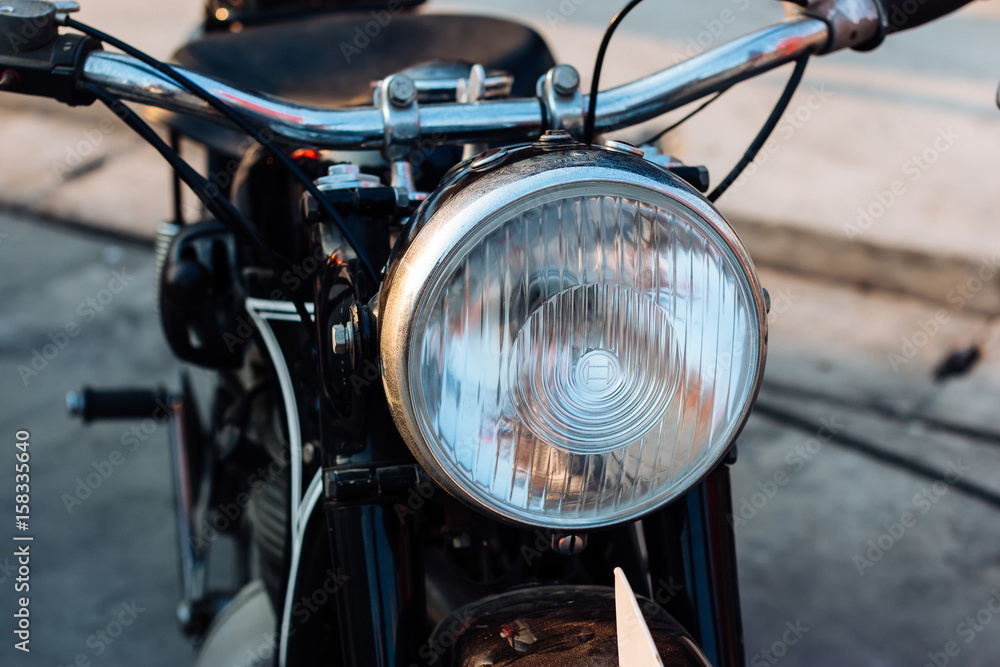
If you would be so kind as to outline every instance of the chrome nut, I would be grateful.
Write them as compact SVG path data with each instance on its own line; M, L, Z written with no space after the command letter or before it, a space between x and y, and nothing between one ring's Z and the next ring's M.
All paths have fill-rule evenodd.
M353 324L337 324L332 327L333 349L334 354L341 355L348 354L353 350L354 334Z

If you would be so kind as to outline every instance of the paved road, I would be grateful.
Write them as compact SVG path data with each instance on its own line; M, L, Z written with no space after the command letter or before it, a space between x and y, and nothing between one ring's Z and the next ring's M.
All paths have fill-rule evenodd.
M1000 587L1000 513L995 505L960 490L947 473L952 463L962 480L999 493L1000 450L995 434L972 435L944 425L929 407L951 396L998 396L995 335L986 361L969 376L944 387L928 383L924 357L914 359L913 374L892 375L882 345L895 345L896 330L926 319L927 306L858 294L773 273L764 274L773 294L788 297L772 311L771 358L761 404L773 411L753 416L740 442L740 460L734 469L736 520L748 653L758 666L781 653L783 665L919 665L954 642L962 665L995 665L1000 651L1000 623L985 623L993 589ZM106 463L130 423L85 427L63 416L63 392L81 385L137 385L172 381L177 369L162 341L152 310L150 251L27 220L0 216L0 440L9 459L0 469L12 474L14 433L30 430L32 459L32 651L30 658L12 651L9 631L14 599L9 578L0 585L0 615L4 617L0 665L69 665L81 655L93 665L186 665L193 652L177 632L173 615L178 589L167 453L160 433L153 435L69 512L65 499ZM871 458L828 436L851 437L937 471L945 486ZM18 373L73 321L80 330L35 376ZM973 325L958 318L928 353L937 357ZM100 639L99 631L114 632L124 605L143 609L111 644ZM0 508L13 505L11 484L0 482ZM864 334L850 334L860 320L870 322ZM15 532L10 524L0 528L0 543ZM974 418L951 409L952 419Z
M177 373L153 318L151 253L143 248L124 246L99 237L0 216L0 437L1 505L5 519L0 535L0 565L7 566L12 558L14 434L22 428L31 433L31 554L31 656L12 650L11 620L14 609L13 579L0 572L0 614L3 618L0 665L71 665L81 656L95 666L173 666L187 664L193 651L175 630L174 609L179 591L168 452L162 430L131 452L120 441L132 423L107 423L86 427L64 415L64 392L82 385L139 385L173 381ZM125 460L107 475L109 454L120 449ZM130 609L120 620L130 622L115 639L124 604ZM72 322L79 328L73 338L63 336ZM35 351L53 358L39 361Z

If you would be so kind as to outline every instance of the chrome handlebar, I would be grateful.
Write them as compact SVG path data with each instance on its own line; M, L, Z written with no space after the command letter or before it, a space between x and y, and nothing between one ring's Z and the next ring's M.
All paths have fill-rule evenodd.
M809 54L827 51L831 41L830 24L819 18L797 15L636 81L599 93L595 125L597 134L633 126ZM243 113L254 125L271 130L279 141L332 149L376 149L385 147L390 128L386 124L390 117L377 106L334 109L306 106L241 90L211 78L178 68L185 76ZM472 104L422 104L417 111L417 138L428 145L531 141L550 128L546 119L553 117L543 98L485 101ZM129 56L96 51L88 56L83 71L83 80L125 100L223 121L203 100L190 93L162 73ZM574 96L572 112L579 108L580 119L587 107L588 96Z

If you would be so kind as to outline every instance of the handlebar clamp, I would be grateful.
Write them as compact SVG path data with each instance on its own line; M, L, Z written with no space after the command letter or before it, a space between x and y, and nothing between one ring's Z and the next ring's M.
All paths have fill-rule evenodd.
M565 130L578 139L582 137L585 118L584 100L580 91L580 78L576 69L569 65L563 64L554 67L539 79L536 90L546 113L545 130Z

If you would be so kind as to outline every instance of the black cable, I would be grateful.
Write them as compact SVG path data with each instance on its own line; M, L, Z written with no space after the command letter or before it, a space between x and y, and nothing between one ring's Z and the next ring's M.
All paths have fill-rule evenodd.
M643 141L638 145L651 145L665 135L674 130L699 113L722 96L730 88L725 88L714 95L695 109L673 124L662 130L648 139Z
M742 158L728 175L723 180L708 196L709 201L714 202L720 198L745 169L755 158L774 130L787 107L801 80L809 60L809 56L807 53L798 60L781 96L764 125Z
M82 88L96 97L141 137L157 150L221 224L234 234L252 245L277 272L281 271L283 265L291 266L290 262L267 247L254 228L226 198L210 193L208 180L200 174L175 151L144 121L132 110L115 97L97 87L87 84ZM289 299L294 305L314 345L315 335L312 319L305 307L304 300L289 293Z
M632 9L644 0L631 0L612 20L605 32L598 52L592 77L588 112L585 120L584 137L584 142L590 145L593 141L595 128L597 101L601 73L606 52L612 36L619 25Z
M315 199L326 215L331 219L357 256L364 269L377 284L380 275L374 268L369 259L362 251L362 247L350 232L344 220L332 205L326 200L313 181L294 162L291 158L261 135L260 128L255 127L233 108L216 97L169 65L158 60L122 41L101 31L68 17L65 25L106 43L141 61L175 81L190 92L203 100L260 144L276 159L280 161L306 188Z

